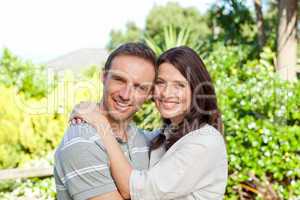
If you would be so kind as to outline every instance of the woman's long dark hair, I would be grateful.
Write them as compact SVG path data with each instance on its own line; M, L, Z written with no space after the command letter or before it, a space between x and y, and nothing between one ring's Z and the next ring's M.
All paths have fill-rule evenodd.
M151 145L151 149L155 149L164 144L167 150L168 149L183 136L194 130L201 128L203 125L208 124L218 129L221 134L222 132L222 123L220 111L219 111L214 87L210 76L202 60L193 49L185 46L181 46L170 49L165 52L158 58L157 63L158 68L162 63L168 63L173 65L187 80L191 88L192 94L192 99L190 107L184 117L184 120L176 127L171 128L171 133L167 141L163 132L165 128L170 126L171 122L167 119L163 119L164 123L164 127L162 133L158 137L154 138Z

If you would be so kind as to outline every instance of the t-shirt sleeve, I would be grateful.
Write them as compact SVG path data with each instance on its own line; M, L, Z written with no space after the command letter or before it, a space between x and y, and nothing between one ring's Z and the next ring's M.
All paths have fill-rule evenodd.
M104 149L100 148L99 141L97 143L85 135L83 138L80 132L83 131L89 131L93 130L78 126L76 126L69 129L68 131L76 132L76 134L73 133L72 138L66 142L61 146L57 157L61 170L61 175L60 179L63 184L70 195L73 199L78 200L86 199L107 193L112 192L117 190L114 182L111 176L108 164L108 160L107 155ZM91 137L96 137L96 135Z

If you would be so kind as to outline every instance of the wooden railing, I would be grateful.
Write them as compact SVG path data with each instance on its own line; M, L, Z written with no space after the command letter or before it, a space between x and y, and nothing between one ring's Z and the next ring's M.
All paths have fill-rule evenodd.
M51 167L46 167L44 168L38 168L20 169L22 168L16 169L10 169L0 170L0 181L4 180L15 179L26 178L41 177L45 177L52 176L53 174L53 168Z

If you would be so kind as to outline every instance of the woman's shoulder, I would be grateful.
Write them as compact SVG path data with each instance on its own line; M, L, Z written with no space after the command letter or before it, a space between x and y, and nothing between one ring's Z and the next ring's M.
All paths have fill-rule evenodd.
M188 143L201 145L202 146L210 147L214 148L214 146L225 146L225 143L223 135L215 128L212 126L207 124L198 129L194 130L187 134L178 141L179 143L184 144Z

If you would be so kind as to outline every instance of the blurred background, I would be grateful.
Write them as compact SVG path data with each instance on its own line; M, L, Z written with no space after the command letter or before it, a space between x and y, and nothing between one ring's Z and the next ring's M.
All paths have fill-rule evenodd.
M25 1L11 0L0 0L0 167L0 199L18 200L29 199L56 199L54 181L52 177L53 153L60 141L68 124L68 116L73 106L81 101L97 101L101 96L102 86L99 77L104 63L110 51L125 42L140 41L149 45L158 54L174 46L188 45L198 52L203 59L214 81L223 117L228 152L229 168L229 178L225 199L230 200L262 199L267 200L286 199L293 200L300 199L300 46L298 37L300 26L296 16L300 14L300 2L296 0L182 0L175 1L161 0L130 0L124 1L112 0L108 1L84 0L73 1L63 0L29 0ZM135 116L135 120L141 128L151 130L160 126L160 118L152 103L148 101Z

